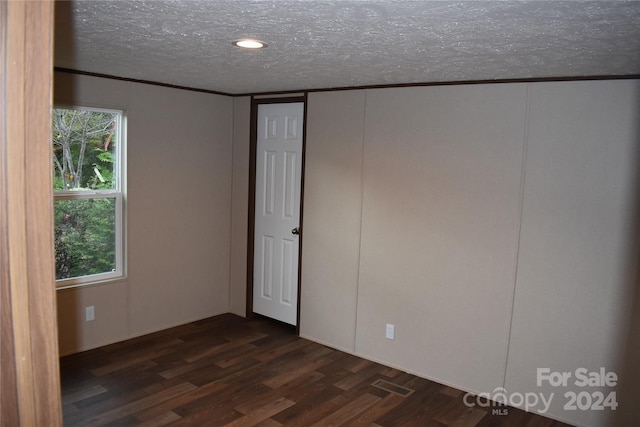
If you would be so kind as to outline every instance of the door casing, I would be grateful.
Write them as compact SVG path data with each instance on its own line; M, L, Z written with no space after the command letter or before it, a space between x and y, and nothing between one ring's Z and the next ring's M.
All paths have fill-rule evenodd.
M300 328L301 275L302 243L304 236L304 194L306 139L307 105L307 92L301 96L269 98L258 98L252 97L251 103L250 134L249 191L248 210L247 275L246 308L246 317L250 319L258 315L253 312L253 294L254 254L255 214L256 172L257 125L258 106L262 104L291 103L302 102L304 106L303 117L303 129L300 203L300 233L298 241L298 282L297 305L296 334L299 334Z

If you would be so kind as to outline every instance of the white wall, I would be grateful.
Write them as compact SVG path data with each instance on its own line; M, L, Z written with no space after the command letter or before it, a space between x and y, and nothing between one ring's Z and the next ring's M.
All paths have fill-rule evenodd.
M536 368L572 373L568 386L576 382L575 369L583 367L595 372L602 368L619 374L629 309L628 302L632 299L637 258L633 249L638 219L634 210L638 195L640 87L637 81L610 81L531 84L523 218L508 366L505 387L511 391L534 390L555 395L551 413L577 424L594 425L609 425L610 411L563 411L566 391L602 391L607 395L612 388L536 387Z
M128 119L127 158L127 241L128 277L125 281L58 291L58 309L61 354L68 354L229 311L229 276L230 260L233 99L228 97L128 82L62 73L55 73L54 102L62 104L124 109ZM86 305L95 305L96 321L84 322L83 313Z
M526 88L520 85L475 85L471 86L389 89L367 92L364 162L364 193L356 349L358 353L374 355L376 359L422 372L437 381L465 389L480 391L501 385L504 369L517 246L521 168L523 148L522 131L524 125ZM393 342L384 338L385 323L396 324L396 338Z
M633 283L630 261L637 253L633 248L637 177L633 165L637 163L639 81L613 81L452 86L310 93L308 108L305 205L302 263L301 335L472 392L491 392L504 385L508 392L551 392L535 386L537 367L574 371L578 367L617 369ZM610 412L564 411L558 396L547 415L583 425L607 425ZM396 340L384 338L385 323L396 324Z
M305 169L302 264L302 281L300 315L300 327L301 335L349 352L355 352L357 289L359 266L360 231L362 197L362 165L364 121L365 91L345 91L326 93L311 93L308 100Z

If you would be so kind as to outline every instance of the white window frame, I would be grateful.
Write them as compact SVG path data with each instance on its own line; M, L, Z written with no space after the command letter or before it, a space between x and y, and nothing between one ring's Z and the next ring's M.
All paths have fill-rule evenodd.
M125 237L126 228L125 223L126 212L125 205L126 159L126 115L124 110L118 109L89 107L77 105L54 105L53 109L73 109L89 111L113 113L117 113L116 126L116 161L114 171L116 185L114 189L98 190L100 189L84 190L62 191L53 190L54 202L58 200L82 200L114 198L116 202L115 211L115 247L116 251L115 260L116 268L112 271L56 280L56 289L62 289L113 281L119 281L126 278Z

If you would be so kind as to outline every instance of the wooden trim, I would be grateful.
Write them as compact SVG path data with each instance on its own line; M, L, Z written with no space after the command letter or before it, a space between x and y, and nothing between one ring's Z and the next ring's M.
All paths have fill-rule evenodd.
M272 98L271 99L290 97L288 98L303 97L306 95L306 92L298 91L294 92L289 92L282 94L267 94L263 95L257 94L252 96L256 99Z
M258 98L252 97L251 102L250 133L249 189L248 212L247 275L246 310L246 316L249 320L254 317L253 306L253 278L254 256L255 212L255 197L257 134L257 122L258 106L261 104L269 104L302 102L304 110L302 157L301 175L300 226L302 231L303 205L304 173L305 162L304 162L306 139L306 120L307 98L306 93L302 96L270 98ZM298 292L296 328L296 333L299 335L301 273L301 255L303 230L299 237L298 280Z
M566 82L579 81L617 80L640 79L640 74L632 74L628 75L605 75L570 77L555 77L533 78L498 79L490 80L474 80L452 81L403 83L393 84L370 85L321 88L302 90L294 90L244 94L234 94L230 96L252 96L256 97L263 96L277 96L291 94L325 92L356 90L381 89L394 88L420 87L470 85L487 84L522 83Z
M431 82L423 82L388 84L332 87L328 88L302 89L266 92L240 93L230 93L206 89L197 88L126 77L55 67L55 71L110 79L179 89L227 96L236 97L243 97L250 96L257 99L279 99L268 97L285 96L289 95L294 96L316 92L329 92L334 91L357 90L416 87L439 86L488 84L521 83L560 82L579 81L608 80L640 79L640 74L618 75L602 75L567 77L514 78L510 79L474 80Z
M305 102L306 100L306 94L301 96L287 97L264 98L252 97L252 107L254 103L256 106L256 114L257 112L257 105L262 104L290 103Z
M3 30L2 45L2 72L0 83L2 93L3 125L0 134L0 168L3 172L0 188L0 230L1 234L0 263L3 272L0 276L2 322L1 407L2 425L31 426L37 425L58 426L62 425L58 355L53 238L53 219L51 169L51 125L53 30L53 1L39 1L35 2L2 2L0 17Z
M62 73L67 73L88 76L135 83L146 84L163 87L197 92L227 96L236 96L229 93L211 90L184 86L158 82L148 80L125 77L99 73L76 70L59 67L55 67L54 71Z
M303 132L301 168L301 180L300 203L300 210L299 219L300 225L298 261L298 282L297 305L296 334L300 336L300 313L301 303L302 281L302 244L304 236L304 199L305 177L305 169L307 130L306 131L307 121L307 93L304 93L303 98Z
M6 74L8 61L7 50L8 2L0 2L0 100L4 113L0 117L0 257L0 425L19 425L18 394L16 373L15 344L13 333L13 308L11 302L9 267L9 256L8 225L7 204L3 202L8 199L7 176L7 115L6 92L8 84Z
M246 307L245 314L247 319L254 318L253 305L253 278L254 256L255 211L255 192L256 170L257 128L257 107L258 103L252 97L250 112L250 148L249 171L248 211L247 256L247 274Z

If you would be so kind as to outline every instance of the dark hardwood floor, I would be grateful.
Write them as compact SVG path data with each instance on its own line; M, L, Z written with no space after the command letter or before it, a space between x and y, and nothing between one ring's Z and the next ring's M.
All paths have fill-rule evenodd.
M249 321L233 315L222 315L134 339L62 358L61 369L64 422L65 426L158 426L167 425L204 426L366 426L523 426L530 427L567 425L524 411L508 407L508 415L493 415L491 407L467 407L463 401L464 392L445 386L296 337L292 328L261 318ZM415 390L409 397L403 397L370 385L378 378Z

